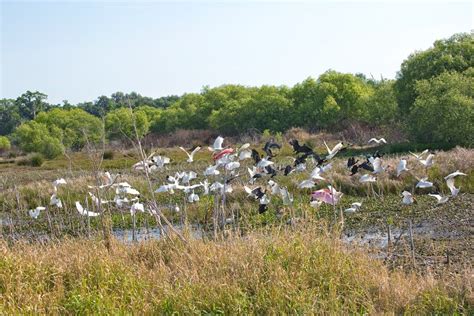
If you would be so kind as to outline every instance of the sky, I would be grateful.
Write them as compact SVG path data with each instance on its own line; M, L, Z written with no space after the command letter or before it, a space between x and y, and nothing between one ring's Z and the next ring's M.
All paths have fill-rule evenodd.
M378 78L394 78L402 62L413 52L429 48L435 40L449 37L457 32L469 32L474 29L473 2L413 1L369 1L364 2L325 1L311 2L189 1L162 2L158 1L0 1L0 98L15 98L28 90L39 91L48 95L48 103L59 103L66 99L71 103L91 101L102 95L109 96L116 91L140 93L145 96L156 97L201 91L203 86L218 86L224 84L240 84L248 86L273 85L293 85L311 76L316 78L328 69L344 72L361 73Z

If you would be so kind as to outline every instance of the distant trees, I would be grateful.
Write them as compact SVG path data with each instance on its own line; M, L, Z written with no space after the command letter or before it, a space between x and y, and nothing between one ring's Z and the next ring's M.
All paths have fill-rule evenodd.
M447 142L467 146L474 146L474 68L472 68L463 73L453 72L445 72L436 77L430 79L418 81L415 87L417 97L410 113L408 126L412 134L417 141L428 143L429 142Z
M469 68L474 66L474 35L471 33L463 33L454 35L448 39L436 40L432 48L412 54L402 63L395 86L396 87L398 103L401 111L406 112L412 107L418 94L416 87L417 81L429 79L437 76L444 72L463 72Z
M104 126L108 139L135 139L135 125L139 138L150 132L159 133L169 133L179 129L213 129L224 134L238 134L254 128L260 131L283 132L292 127L301 127L313 130L340 130L346 127L348 122L356 122L371 126L385 125L394 123L404 127L414 140L424 142L451 142L468 146L473 146L473 107L474 39L472 34L457 34L448 39L436 41L430 49L410 55L402 64L396 80L370 79L361 73L353 74L329 70L316 78L310 77L292 87L280 86L249 87L231 84L211 88L206 86L200 93L188 93L181 96L171 96L156 98L145 97L135 92L128 93L116 92L109 97L101 96L95 100L74 105L66 101L59 105L48 104L44 93L27 91L16 99L0 99L0 135L7 135L25 151L48 151L45 155L51 157L69 148L76 150L81 149L87 141L96 142L102 138Z

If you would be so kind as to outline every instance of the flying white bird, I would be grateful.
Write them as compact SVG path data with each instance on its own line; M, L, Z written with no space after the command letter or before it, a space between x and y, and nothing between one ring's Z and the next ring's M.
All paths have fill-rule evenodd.
M212 147L208 147L209 150L213 152L218 151L219 151L223 150L222 145L224 138L220 136L218 136L214 142Z
M374 142L378 144L382 143L386 144L387 143L385 139L383 138L378 139L376 138L372 138L367 142L370 143Z
M62 184L67 184L67 183L64 178L59 178L61 179L58 179L53 182L53 186L56 187L57 187Z
M252 157L252 152L249 150L244 150L240 152L239 153L239 160L243 160L248 159Z
M153 192L158 193L162 193L167 192L171 194L174 194L174 189L176 189L176 184L166 184L162 185L157 189Z
M327 161L328 160L333 158L343 147L343 143L341 142L340 142L334 146L332 150L328 147L327 143L324 140L324 143L328 153L328 156L326 156Z
M301 172L306 170L306 164L304 163L301 163L297 164L294 170L298 172Z
M50 199L50 204L51 206L54 205L59 208L62 208L63 204L62 206L62 201L58 198L56 194L53 194Z
M140 192L135 189L132 188L128 183L124 182L125 183L119 183L116 189L116 194L120 195L121 194L140 195Z
M311 188L315 186L315 182L311 180L303 180L302 182L298 184L298 188L302 189L305 188Z
M41 211L43 211L47 208L40 206L39 206L34 209L30 209L28 213L29 213L30 217L35 218L33 219L37 219L39 216Z
M89 211L83 208L84 207L80 204L81 203L77 201L75 202L76 208L80 214L84 216L95 217L99 215L99 213Z
M382 167L382 160L378 157L376 158L370 157L369 160L371 164L372 164L374 169L373 173L378 174L378 173L382 173L385 169L386 168Z
M237 162L231 162L225 165L225 169L229 171L235 170L236 169L240 167L240 163L236 161Z
M369 174L365 174L363 175L359 178L359 182L364 183L372 182L376 182L376 177L373 176Z
M450 174L444 178L446 180L457 177L458 176L465 176L468 174L463 173L458 170Z
M153 156L151 159L152 163L159 169L163 168L165 165L170 163L170 158L164 156L158 155L160 156Z
M410 152L409 153L414 156L417 160L420 160L424 158L422 157L430 151L427 149L425 150L418 155L414 153Z
M197 147L190 153L185 149L182 147L180 147L178 148L185 152L188 157L187 162L191 163L192 161L193 163L194 155L202 148L198 146L199 147Z
M443 204L447 202L449 198L449 196L442 196L438 194L428 194L428 195L437 199L437 204Z
M397 166L397 177L399 177L402 172L405 171L409 171L409 169L407 167L407 160L402 158Z
M403 199L402 198L402 203L406 205L410 205L410 204L414 203L414 199L411 193L407 191L403 191L402 193Z
M144 205L141 203L137 202L131 205L130 212L133 217L138 211L144 213Z
M207 179L205 179L204 182L200 182L200 184L203 188L204 192L203 193L204 195L208 195L209 193L209 183Z
M218 165L215 165L207 167L205 171L204 170L204 175L207 176L219 175L220 173L220 172L218 169L217 171Z
M352 203L350 208L345 209L345 212L349 213L353 213L359 210L362 205L362 203L360 202L355 202L353 203Z
M280 193L280 189L279 184L274 181L270 179L269 181L268 179L268 184L270 188L272 196L273 195L278 194Z
M432 166L434 162L433 163L434 154L429 154L426 159L426 160L421 159L421 160L418 161L427 168L431 167Z
M229 185L225 185L219 182L214 182L209 188L210 191L213 192L218 191L222 194L227 193L231 193L233 190L231 186ZM225 191L224 189L225 186Z
M121 208L122 207L126 205L124 204L128 204L130 201L129 199L125 197L126 198L121 198L121 197L117 195L114 197L114 201L117 207Z
M416 185L417 188L429 188L433 186L433 183L428 181L427 182L428 178L426 177L424 178L419 179L419 181Z
M311 172L311 173L310 177L314 180L324 180L326 179L322 177L321 174L324 171L321 168L317 167Z
M262 169L270 165L272 165L275 163L271 161L266 158L262 158L257 164L257 168L261 168Z
M453 176L452 178L448 178L446 181L447 186L450 190L453 197L457 196L460 190L460 188L456 188L454 182L455 178Z

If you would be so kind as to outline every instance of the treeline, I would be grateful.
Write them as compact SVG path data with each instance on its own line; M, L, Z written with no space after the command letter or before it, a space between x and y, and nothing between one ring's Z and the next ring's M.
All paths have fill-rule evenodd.
M65 101L59 105L47 104L45 94L28 91L16 99L0 99L0 135L5 135L27 152L33 151L42 153L49 157L54 157L66 148L79 150L88 142L101 141L104 132L108 139L120 138L125 139L149 133L169 133L179 129L212 129L227 135L235 135L251 129L262 131L282 132L292 127L300 127L312 130L340 130L353 121L372 126L396 124L409 133L413 140L426 143L447 142L472 147L474 134L474 34L457 34L448 39L436 41L430 49L412 54L403 62L395 80L368 78L362 74L349 74L329 70L316 78L308 78L292 87L282 86L249 87L238 85L225 85L213 88L206 87L199 93L192 93L155 99L142 96L136 93L126 94L118 92L109 97L103 96L94 101L73 105Z

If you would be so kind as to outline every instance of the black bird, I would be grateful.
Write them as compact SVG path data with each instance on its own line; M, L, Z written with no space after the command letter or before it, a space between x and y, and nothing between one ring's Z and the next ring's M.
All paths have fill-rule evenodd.
M310 147L305 144L304 144L301 146L298 141L299 140L293 139L289 141L289 144L292 145L293 149L295 153L304 153L308 154L313 153L313 151Z
M263 149L265 152L269 157L273 157L275 156L272 151L273 148L276 148L281 149L281 145L278 144L273 141L273 139L271 140L266 142L263 148Z
M384 153L380 153L378 150L374 153L373 157L376 158L381 158L385 155Z
M347 162L347 166L348 168L352 168L359 160L356 161L354 157L350 157Z
M239 174L236 175L231 177L226 180L225 181L226 184L231 184L229 183L239 177Z
M266 193L262 191L261 187L258 187L256 188L251 191L251 196L252 194L255 198L256 199L261 199L265 194Z
M291 165L287 165L284 169L284 175L287 176L293 171L293 167L292 169Z
M366 161L364 162L357 167L367 170L368 171L369 171L373 172L374 170L373 166L371 166L370 162Z
M261 158L259 153L254 149L252 149L252 153L251 155L255 162L255 164L259 164L257 163L260 162Z
M358 165L354 164L351 169L351 173L350 176L351 176L355 175L358 171L359 167Z
M271 179L272 178L277 175L277 171L270 165L266 166L265 169L266 173L271 175Z
M267 211L267 204L259 204L259 214L261 214Z

